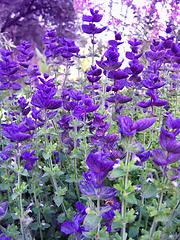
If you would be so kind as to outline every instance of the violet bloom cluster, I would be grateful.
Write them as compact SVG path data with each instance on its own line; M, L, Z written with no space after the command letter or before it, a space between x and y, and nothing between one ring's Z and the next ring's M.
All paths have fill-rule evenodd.
M62 101L59 99L55 99L53 98L57 91L57 89L53 83L52 82L54 79L55 78L47 80L49 76L49 74L44 74L44 78L39 78L42 83L37 85L37 92L33 95L31 100L31 104L41 109L50 110L54 110L60 108L62 105Z
M86 160L86 163L89 170L85 173L84 171L83 175L85 179L86 180L81 180L79 183L79 187L81 192L90 198L95 199L100 199L106 201L105 205L110 207L108 211L100 216L107 219L105 225L108 229L106 231L110 232L111 230L111 226L115 215L114 211L118 209L120 212L119 208L119 204L120 205L116 200L115 196L117 192L118 191L114 188L104 186L104 182L103 182L108 175L110 171L112 171L115 163L110 157L110 153L106 153L102 151L98 151L94 153L92 151L88 156ZM90 227L88 230L92 230Z
M143 86L148 89L147 90L146 95L151 98L150 99L150 100L137 103L138 107L146 108L151 107L152 111L152 115L153 113L153 107L155 106L157 107L164 106L168 105L168 101L163 100L159 99L159 92L158 90L165 85L166 85L166 80L160 77L159 71L162 65L162 64L171 63L171 61L175 62L178 64L180 63L179 58L180 60L180 53L179 48L177 44L173 43L173 38L174 40L175 36L171 36L166 38L159 36L161 42L159 41L153 40L151 46L150 45L151 51L147 51L145 54L146 59L149 61L149 65L145 70L143 73ZM167 32L170 34L171 30L170 26L167 26Z
M93 10L95 9L90 8L90 11L91 15L83 15L83 16L82 20L86 22L89 22L89 24L84 24L82 25L82 29L84 33L89 34L93 36L91 40L92 44L96 44L95 40L94 39L94 35L97 34L101 33L106 30L107 27L98 28L98 27L94 24L101 21L103 16L101 13L100 15L98 10Z
M86 211L86 209L82 203L78 202L76 202L76 209L78 210L78 214L77 212L74 217L74 221L70 221L62 223L61 227L61 231L65 233L67 235L71 234L75 234L77 240L78 239L82 239L83 235L82 234L83 230L84 232L85 230L83 226L80 226L87 214Z
M55 29L47 29L47 30L42 40L45 45L46 49L44 53L46 57L47 58L48 58L54 55L55 48L56 49L57 49L59 44L57 43L58 37L56 35Z
M164 169L163 172L166 172L170 180L175 180L180 177L180 173L179 169L171 168L169 170L168 166L179 161L180 159L180 141L176 141L176 137L180 132L180 119L176 119L171 115L169 115L166 120L166 124L169 129L172 129L172 131L168 131L163 127L161 128L161 132L159 140L160 145L162 149L156 149L152 150L152 159L155 164L162 167ZM171 175L171 172L173 172L173 175Z
M1 84L0 86L0 90L19 90L21 89L21 85L16 81L20 78L20 74L18 73L19 67L17 62L12 60L11 54L12 56L13 51L6 50L4 49L0 49L1 57L2 60L0 62L0 80Z
M17 46L17 50L21 52L21 54L18 54L17 57L17 61L18 61L20 66L24 67L26 69L28 68L30 64L30 60L33 58L34 54L33 50L32 52L31 50L31 46L32 46L29 42L25 41L23 41L20 43L22 44Z
M76 105L73 112L73 116L81 119L85 119L83 120L86 121L87 114L91 112L93 112L97 110L99 108L100 104L94 105L93 103L93 99L86 94L81 96L81 100L77 106Z
M101 68L104 69L104 74L114 79L121 79L126 78L128 75L125 73L123 73L123 77L118 75L117 74L117 78L115 76L114 78L113 72L109 72L111 71L118 70L116 69L120 68L124 60L123 60L120 62L118 61L119 55L117 46L123 43L119 40L121 40L121 36L120 34L115 32L115 40L112 40L108 42L110 46L106 51L103 56L101 60L102 61L96 61L97 65ZM106 57L106 60L104 60L104 57ZM127 76L124 76L125 75Z
M119 132L121 133L122 137L127 136L133 136L135 133L143 131L148 128L152 126L155 123L156 119L155 117L149 118L138 119L138 120L133 123L132 119L130 117L126 116L119 115L121 116L118 117L119 127Z
M11 236L7 237L3 234L0 238L0 240L11 240ZM2 232L0 229L0 234L1 236Z
M0 220L2 220L5 216L7 213L9 203L7 201L0 204Z
M131 77L129 77L129 81L133 82L133 85L138 86L141 84L141 77L139 75L143 70L144 67L142 63L141 65L140 62L139 58L142 56L143 52L139 54L138 53L139 48L138 46L142 44L142 42L137 40L138 39L134 38L134 41L129 40L128 43L132 46L131 51L132 52L126 52L126 58L127 58L132 61L129 62L129 67L125 68L125 72Z
M125 157L121 149L117 150L114 149L119 138L119 135L115 133L110 134L106 134L106 133L110 126L110 124L104 121L107 116L102 116L102 115L98 113L94 113L94 119L91 126L95 131L93 135L91 137L91 142L96 146L100 146L103 151L103 152L108 154L108 158L115 162L117 158L121 158L121 159Z
M0 221L4 218L7 213L8 208L8 204L9 205L7 201L0 204ZM11 236L7 237L3 234L2 236L2 232L0 229L0 233L1 237L0 235L0 240L11 240Z
M96 89L100 89L100 87L99 83L98 83L101 78L102 70L96 67L98 66L94 65L95 66L91 66L91 70L87 72L87 77L88 81L92 84L84 87L89 90L89 89L93 91L92 92ZM95 84L97 85L94 85Z

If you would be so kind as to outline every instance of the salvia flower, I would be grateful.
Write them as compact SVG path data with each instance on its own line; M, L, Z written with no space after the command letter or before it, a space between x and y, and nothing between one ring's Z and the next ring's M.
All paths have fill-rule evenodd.
M36 152L35 151L34 149L33 151L29 152L26 151L21 154L21 157L28 163L25 163L24 168L28 170L29 171L33 169L34 164L39 158L32 155Z
M2 124L2 134L7 138L14 142L20 142L30 139L32 136L29 134L23 132L23 129L26 123L26 121L23 121L18 124L17 124L13 122L10 124Z
M106 30L107 27L97 28L95 24L93 23L96 22L100 22L103 16L104 15L102 15L98 13L100 11L96 10L93 10L91 7L90 11L91 15L83 15L83 16L82 20L90 23L87 25L88 24L83 24L82 27L83 32L85 32L85 33L94 35L100 33L101 33Z
M0 90L19 90L21 89L21 85L20 84L16 82L20 77L20 74L18 73L19 67L17 62L12 60L11 55L14 52L12 51L7 50L3 49L0 49L1 57L2 60L0 62L0 80L1 84L0 86Z
M13 144L9 144L4 148L3 148L1 153L0 156L4 161L8 159L9 159L9 158L14 156L14 153Z
M11 240L11 236L7 237L3 234L0 238L0 240ZM0 234L1 236L2 232L0 229Z
M130 117L126 116L124 116L120 115L118 118L119 126L119 130L121 134L126 135L133 135L137 132L141 132L150 127L155 123L156 119L155 117L151 118L146 118L140 119L136 121L133 123L132 119Z
M17 50L18 50L22 53L17 55L17 61L20 63L18 64L24 67L24 68L28 68L30 64L30 61L29 60L33 58L34 54L33 50L32 52L31 50L31 46L32 46L29 42L25 41L23 41L20 43L22 44L17 46Z
M65 233L67 235L76 233L74 234L80 238L77 239L81 239L80 237L82 236L82 232L85 231L84 227L79 225L81 224L82 220L83 221L87 214L86 211L86 209L82 203L78 202L76 203L76 207L79 212L80 213L76 213L74 217L74 221L70 221L62 223L61 227L61 231Z
M8 202L7 201L0 204L0 220L2 220L5 216L7 212L8 208Z

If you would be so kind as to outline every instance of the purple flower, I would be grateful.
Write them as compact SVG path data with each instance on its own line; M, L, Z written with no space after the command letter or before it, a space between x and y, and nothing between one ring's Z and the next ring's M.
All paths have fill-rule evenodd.
M4 235L2 235L0 239L1 240L11 240L11 236L7 237ZM2 234L2 231L0 229L0 234Z
M0 86L0 90L9 90L7 89L19 90L21 89L21 85L15 81L20 78L20 74L18 74L19 66L18 68L18 63L12 60L11 55L14 52L12 51L7 50L3 49L0 49L1 57L2 60L0 62L0 80L1 84Z
M134 124L133 125L132 119L127 116L121 116L121 114L118 118L119 124L119 130L121 134L128 135L132 135L136 133L136 132L140 132L145 130L146 129L150 127L155 123L156 119L157 118L148 118L140 119L134 122Z
M140 154L132 154L136 156L133 156L135 160L136 160L135 165L142 165L144 161L147 161L149 159L150 155L150 151L145 152Z
M83 19L83 21L92 22L100 22L103 16L103 15L98 13L99 11L100 10L95 10L91 8L90 7L90 11L91 15L83 15L82 21Z
M18 124L16 124L13 122L10 124L2 124L2 134L7 138L13 141L14 142L21 142L29 139L33 136L29 135L31 134L23 133L23 129L26 123L24 120L23 122L22 122Z
M38 89L36 93L32 96L31 103L33 105L40 108L48 110L52 110L60 108L62 105L62 101L58 99L53 99L53 96L56 94L57 90L54 86L47 86L51 83L44 83L46 84L41 84L37 86Z
M117 192L118 191L114 188L108 187L102 187L100 191L99 193L98 191L98 196L101 198L99 199L106 200L115 196Z
M27 162L24 167L26 169L29 171L33 169L34 163L39 159L38 157L34 157L32 156L35 152L35 150L34 150L30 152L28 152L26 151L21 154L21 156L26 162L27 160Z
M167 127L173 129L173 132L175 129L179 129L180 127L180 119L174 119L173 115L171 114L169 115L168 116L166 120L166 123Z
M3 160L7 160L9 158L14 156L13 145L14 144L9 144L4 148L3 148L1 153L0 156Z
M74 217L74 221L70 221L62 223L61 227L61 231L65 233L67 235L75 233L75 234L79 236L79 240L80 239L81 239L80 237L82 237L82 231L85 231L84 227L81 227L80 225L82 221L83 221L87 214L85 210L85 207L79 202L77 202L76 205L76 207L79 212L80 213L76 213Z
M106 212L101 215L102 217L107 219L105 225L107 228L106 232L107 230L107 232L111 232L111 228L112 224L113 221L115 216L116 216L113 210L110 210Z
M94 105L93 106L93 102L92 98L88 97L87 95L83 95L81 98L82 102L85 105L78 104L80 105L75 106L73 113L73 116L79 118L83 117L85 114L85 120L86 118L86 114L90 112L94 112L95 111L99 108L100 104Z
M153 154L152 158L153 162L159 166L168 165L174 163L176 163L179 159L180 161L180 153L177 154L171 153L166 156L167 155L163 152L162 151L161 149L156 149L152 150L152 156Z
M91 153L89 154L86 160L86 163L88 167L93 173L96 179L96 182L99 184L105 179L108 174L113 168L114 162L109 160L106 160L109 155L110 154L106 154L100 151L101 152Z
M8 208L8 202L7 201L0 204L0 220L2 220L5 216L7 212Z
M32 45L26 41L22 41L21 43L22 44L17 46L17 50L18 50L22 53L17 55L17 60L19 63L19 65L24 66L22 67L28 68L30 64L30 61L29 60L33 58L34 54L34 52L30 49Z

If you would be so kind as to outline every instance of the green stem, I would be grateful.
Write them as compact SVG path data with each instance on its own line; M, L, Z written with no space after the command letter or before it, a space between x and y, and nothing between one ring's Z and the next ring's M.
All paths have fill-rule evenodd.
M177 210L180 205L180 200L178 200L178 201L172 212L171 216L166 225L165 229L168 229L170 226L172 222L176 215Z
M153 237L153 235L156 229L157 223L155 220L155 218L154 218L150 231L150 236ZM159 214L159 212L160 212L162 204L164 192L162 191L161 191L158 203L158 210L157 208ZM162 186L163 186L166 180L165 173L163 173L163 175Z
M74 151L75 155L74 160L74 174L75 186L77 194L77 195L79 202L81 202L80 200L79 185L78 187L77 176L77 160L76 156L77 142L77 126L75 123L74 129L75 133L74 131Z
M41 223L40 218L41 220L40 215L40 209L38 209L38 221L40 232L40 236L41 240L43 240L43 236L41 227ZM34 195L35 202L37 205L37 200L35 191L33 191ZM35 183L34 185L34 190L35 188Z
M95 53L94 48L94 43L93 45L94 40L94 36L93 34L92 43L92 67L94 64L94 51Z
M179 63L178 66L178 78L176 84L176 101L175 112L174 116L175 115L174 117L176 117L176 114L178 110L178 102L179 88L179 69L180 71L179 67Z
M25 234L24 230L23 221L22 221L24 217L23 211L22 200L21 184L20 166L20 158L19 147L19 143L17 143L17 156L18 172L18 183L19 199L19 203L20 219L20 225L22 237L22 240L26 240Z
M56 179L54 175L53 174L53 166L51 156L49 159L49 164L51 171L51 179L52 177L54 187L57 193L58 193L58 187ZM47 113L45 109L45 121L44 126L45 130L44 128L45 142L45 147L47 150L48 143L48 139L46 131L47 127ZM67 218L67 212L64 204L62 201L61 205L64 212Z
M128 181L128 177L129 173L128 169L129 161L130 163L131 152L127 151L126 159L125 164L126 174L123 178L124 182L124 191L126 192ZM124 195L122 201L121 212L122 220L124 220L126 216L126 203L127 203L124 197ZM124 223L123 226L121 234L121 238L122 240L126 240L126 223Z

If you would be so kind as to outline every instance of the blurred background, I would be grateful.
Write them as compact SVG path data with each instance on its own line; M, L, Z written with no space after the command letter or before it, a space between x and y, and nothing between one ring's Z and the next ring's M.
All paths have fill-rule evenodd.
M173 33L177 35L176 40L180 40L180 29L179 25L180 21L180 0L118 0L105 0L43 0L0 0L0 43L1 47L10 48L19 45L22 40L30 41L34 49L38 48L40 52L43 52L44 47L42 42L42 38L47 28L56 28L58 38L65 37L75 40L77 46L88 48L88 42L89 36L83 33L81 27L83 14L89 14L89 9L94 8L100 11L104 16L99 26L109 26L103 35L99 34L97 47L100 52L107 46L107 40L114 38L114 31L120 32L124 41L135 38L143 42L141 51L147 50L151 41L159 35L164 35L164 30L167 24L172 23Z

